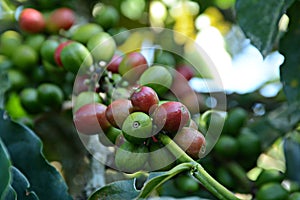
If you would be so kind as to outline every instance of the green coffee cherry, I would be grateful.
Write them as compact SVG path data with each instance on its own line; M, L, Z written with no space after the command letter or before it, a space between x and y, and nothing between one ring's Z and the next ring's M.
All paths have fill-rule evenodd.
M179 177L175 179L175 184L180 191L187 193L192 193L198 191L200 189L200 185L199 184L196 180L191 177L187 175L180 175Z
M241 132L238 137L237 140L239 144L239 153L240 155L249 157L250 156L258 156L261 151L261 144L259 136L250 130L245 128L246 129L242 129Z
M288 198L288 192L284 189L280 183L272 182L264 185L257 191L256 198L258 200L283 200Z
M91 37L95 34L103 31L102 27L97 24L92 23L88 23L86 24L80 25L79 27L75 29L71 37L71 39L77 41L81 43L86 44Z
M36 52L39 52L43 43L45 40L45 35L41 34L35 34L33 35L29 35L26 39L24 43L27 45L28 45L33 48Z
M216 175L217 179L220 183L226 187L230 188L234 188L235 184L236 184L235 180L232 175L231 175L229 171L228 171L222 167L219 167L217 170Z
M89 91L83 91L85 92L81 92L75 99L73 103L74 103L73 107L73 111L75 112L81 107L84 105L91 103L101 103L102 101L102 100L99 94L95 92Z
M237 155L239 148L238 143L236 139L230 136L225 135L221 135L219 139L214 148L215 152L220 156L225 156L223 157L231 158Z
M237 135L242 127L246 122L248 116L247 111L240 107L238 107L231 109L228 113L228 115L225 121L224 128L223 132L232 135Z
M300 192L297 192L293 193L289 196L288 200L300 200Z
M77 74L78 71L82 66L85 70L93 64L93 59L89 51L83 44L76 42L72 42L67 45L61 50L60 57L63 67L67 70L75 74Z
M22 90L20 94L20 100L22 105L26 110L27 112L32 113L34 114L42 111L42 107L39 101L38 97L38 93L36 89L34 88L26 88Z
M158 95L162 95L166 93L168 91L172 84L173 79L171 74L165 67L156 65L149 68L141 75L140 80L140 84L143 85L148 86L155 90Z
M126 141L117 149L115 157L115 164L118 169L125 172L129 172L131 173L136 172L142 169L145 165L148 159L148 151L147 147L143 145L141 146L137 146L127 141Z
M61 107L64 97L64 95L61 89L57 85L50 83L44 83L40 85L39 86L37 89L38 94L38 98L42 105L46 106L45 107L57 109Z
M285 177L283 173L275 169L264 169L259 175L256 181L256 185L259 187L267 183L272 182L276 182L280 183L284 178Z
M105 146L111 146L115 145L117 137L122 134L122 131L121 130L116 128L112 126L110 127L106 130L105 129L105 133L102 132L98 134L99 141Z
M148 162L150 166L150 170L153 171L163 171L170 170L174 165L176 160L172 153L165 147L157 143L153 143L155 144L151 144L150 149Z
M125 120L122 126L122 129L124 137L130 142L137 144L141 144L142 143L148 138L152 136L152 121L150 117L146 114L142 112L135 112L131 114L125 119Z
M22 45L17 48L12 56L12 60L13 62L18 68L19 69L23 71L29 71L33 69L38 63L38 55L37 53L31 46L27 45Z
M95 61L104 61L108 63L112 58L115 52L116 48L116 44L112 37L107 33L105 32L101 32L95 34L88 40L87 45L88 50L90 51Z
M1 34L0 39L0 53L6 56L10 57L15 53L16 49L20 46L22 42L22 38L21 34L17 32L12 30L8 30Z
M26 76L21 72L17 70L11 69L9 70L8 71L8 78L10 82L11 86L10 88L13 90L18 90L24 87L28 82L28 80Z

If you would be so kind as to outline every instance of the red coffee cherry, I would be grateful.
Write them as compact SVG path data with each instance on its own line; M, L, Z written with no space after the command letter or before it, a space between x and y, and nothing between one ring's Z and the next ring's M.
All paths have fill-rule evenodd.
M40 32L44 29L46 24L43 16L39 11L32 8L25 8L21 13L19 17L19 22L20 28L24 31L31 33L36 33Z
M141 86L133 92L130 98L131 101L135 111L140 111L145 113L149 113L150 109L153 110L158 105L159 101L158 95L156 93L152 88L145 86Z
M172 102L167 102L162 104L155 110L153 114L153 118L154 124L156 124L158 128L168 132L172 134L177 132L178 131L188 123L190 119L190 114L186 106L179 102L171 101Z
M88 135L98 134L99 133L104 132L111 126L107 119L106 120L105 112L107 107L103 104L99 103L91 103L83 106L77 110L74 116L74 122L77 129L80 133Z

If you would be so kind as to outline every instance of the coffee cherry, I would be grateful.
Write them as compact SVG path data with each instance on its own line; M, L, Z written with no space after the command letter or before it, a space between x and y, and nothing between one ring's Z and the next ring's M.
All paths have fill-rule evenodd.
M102 8L96 10L94 14L94 18L96 23L97 23L106 30L109 28L113 27L118 23L119 19L119 14L116 8L112 6L104 5L100 7Z
M192 78L194 77L195 73L192 67L191 67L187 65L180 65L176 67L176 71L178 72L188 81Z
M22 106L30 113L32 113L34 114L42 111L42 107L39 101L38 97L38 93L36 89L34 88L26 88L22 90L20 94L20 98Z
M37 89L38 94L38 98L40 102L44 107L56 109L60 109L62 105L64 99L64 95L62 90L61 89L61 88L54 84L50 83L44 83L40 85L39 85Z
M250 156L255 157L259 155L261 151L261 142L259 136L250 130L251 129L243 128L238 136L237 140L239 144L239 153L241 156L252 157Z
M0 36L0 47L1 45L0 53L5 56L10 57L14 54L16 49L22 44L22 35L18 32L11 30L10 30L3 32Z
M149 68L141 75L140 80L140 84L146 86L150 87L155 90L158 95L162 95L166 93L168 91L172 84L173 79L171 74L166 67L156 65Z
M166 66L171 66L171 67L175 66L176 62L176 61L173 55L170 53L166 51L163 51L159 50L159 51L155 53L155 61L154 63L160 64Z
M75 21L75 15L74 11L68 8L64 7L56 9L51 13L51 14L48 20L47 21L47 29L51 31L52 32L56 32L61 29L67 30L71 28Z
M288 192L283 188L281 184L276 182L271 182L273 183L268 183L264 185L257 191L256 198L258 200L283 200L288 198Z
M113 39L108 33L104 32L100 32L95 34L87 41L87 45L86 45L88 49L91 53L95 61L100 62L98 61L102 61L109 62L112 58L114 54L116 49L116 45L114 40Z
M153 143L155 144L151 144L150 148L149 157L148 163L149 163L151 172L152 171L164 171L169 170L174 166L176 159L173 155L166 147L162 146L158 143Z
M192 94L195 94L194 90L191 87L188 81L185 76L180 73L176 71L175 72L173 75L174 77L174 81L173 81L170 89L175 96L180 99L184 99L183 98ZM197 100L193 100L197 103L198 104Z
M174 142L178 144L187 154L193 158L198 159L204 154L205 147L206 143L205 139L202 133L195 129L187 127L183 127L176 135L174 138Z
M23 71L31 71L38 63L38 55L36 51L31 47L28 45L22 44L24 45L21 45L17 48L12 56L12 60L15 66L19 69Z
M147 147L143 145L141 146L137 146L127 141L125 141L117 150L115 156L115 164L117 168L118 169L124 172L128 172L132 173L142 169L145 165L148 159L148 151Z
M162 104L156 108L153 114L153 120L154 124L158 127L158 130L162 129L162 130L166 131L172 135L178 131L188 123L190 119L190 114L187 108L182 103L173 101L171 102L167 102Z
M58 41L54 39L46 39L42 44L40 49L40 53L43 60L49 62L51 64L55 64L57 63L55 57L55 52L58 46L60 45Z
M21 13L19 17L19 22L20 28L24 31L31 33L36 33L40 32L44 29L46 24L42 14L39 11L32 8L25 8Z
M105 133L101 132L98 134L98 138L102 145L103 144L105 146L114 146L118 137L122 134L122 131L121 130L116 128L112 126L110 126L106 131L105 129Z
M277 182L279 183L284 180L285 177L283 173L275 169L264 169L259 175L255 183L259 187L267 183L273 182Z
M145 58L141 53L137 52L133 52L124 56L119 66L119 72L123 77L123 78L127 80L127 81L134 82L139 79L139 78L144 71L149 67Z
M93 62L93 59L88 49L82 44L78 42L71 42L65 46L61 51L60 56L61 62L64 68L74 74L78 74L77 73L80 68L84 68L85 70L91 66Z
M117 55L115 54L112 58L110 62L107 66L107 70L112 72L113 73L118 73L119 67L120 64L123 58L121 55Z
M142 86L135 90L134 91L131 96L130 99L134 108L135 111L140 111L145 113L149 113L150 109L153 110L154 110L157 105L158 105L159 99L155 91L151 88L146 86Z
M289 197L288 200L300 200L300 192L296 192L292 193Z
M225 156L223 157L231 158L237 155L239 148L238 143L236 139L230 136L225 135L221 135L219 139L214 148L215 152L220 156Z
M100 95L98 93L90 91L83 91L85 92L81 92L75 99L73 105L73 109L75 112L84 105L91 103L101 103L102 101Z
M29 46L37 52L40 52L41 47L43 43L45 40L46 36L42 34L33 34L28 36L27 36L24 42L24 44L25 44Z
M88 41L93 35L103 31L102 27L97 24L93 23L86 23L84 24L79 26L74 30L72 34L71 39L77 41L81 43L86 44Z
M187 175L181 175L175 179L175 184L180 191L187 193L192 193L198 191L199 191L200 187L199 183L194 179L191 177Z
M247 118L247 111L240 107L239 107L231 109L228 113L228 115L225 121L224 128L223 132L232 135L237 135L242 127L246 122Z
M85 105L78 109L74 116L74 122L77 129L80 133L87 135L91 135L101 133L105 131L111 126L107 119L105 115L106 107L104 104L98 103L91 103Z
M229 171L222 167L218 167L220 168L217 168L216 173L216 177L219 182L223 185L228 188L235 188L233 187L237 184L235 178L231 175Z
M61 59L61 52L65 46L66 46L72 42L74 41L69 41L71 40L67 41L66 41L58 45L56 49L55 48L54 57L55 61L58 66L63 66Z
M137 144L141 144L142 143L148 138L152 136L152 121L150 117L146 114L142 112L135 112L131 114L125 119L125 120L122 126L122 129L124 137L130 142Z
M198 126L196 122L192 119L191 119L189 123L188 122L187 127L192 128L198 130Z
M107 108L106 112L106 116L111 125L117 128L121 128L125 120L130 114L133 110L133 107L131 101L127 99L120 99L113 101Z

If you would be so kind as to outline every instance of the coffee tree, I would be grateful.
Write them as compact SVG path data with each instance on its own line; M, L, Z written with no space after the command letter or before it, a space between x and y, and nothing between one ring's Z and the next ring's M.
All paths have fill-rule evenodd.
M0 84L0 199L176 199L218 199L295 200L300 199L300 140L299 79L297 73L299 69L299 1L268 0L264 1L245 0L227 1L74 1L11 1L1 0L0 5ZM263 60L268 60L273 52L278 52L285 58L280 67L280 80L264 84L253 91L244 93L232 92L222 85L223 76L213 60L196 39L196 26L203 33L208 21L226 40L226 53L232 57L243 50L242 42L247 38L259 51ZM280 86L276 94L271 97L264 96L262 91L272 84ZM244 85L242 81L234 84ZM199 84L204 83L206 90Z

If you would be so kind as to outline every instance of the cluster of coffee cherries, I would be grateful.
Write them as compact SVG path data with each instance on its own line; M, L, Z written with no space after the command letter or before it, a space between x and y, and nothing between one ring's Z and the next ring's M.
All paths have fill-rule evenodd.
M164 134L168 136L184 151L191 157L198 160L204 152L205 146L205 139L202 133L198 131L198 126L191 116L188 107L179 101L161 99L160 95L165 94L173 84L173 79L171 74L165 66L154 65L150 67L144 62L143 56L137 52L133 52L123 57L117 66L115 71L123 75L122 80L119 81L120 87L114 87L115 91L122 89L126 90L126 95L117 95L118 98L110 98L109 102L105 101L100 97L98 92L90 91L84 91L79 93L75 98L73 105L75 126L80 134L89 135L93 135L98 134L99 141L106 146L111 146L115 147L114 162L114 167L119 170L131 173L141 170L153 171L170 169L175 164L177 159L167 147L160 142L160 135ZM129 84L122 88L123 81ZM112 67L112 62L108 66L109 71ZM165 77L160 77L166 70ZM169 81L167 75L171 76ZM82 76L78 76L80 81ZM75 89L77 84L75 80ZM99 82L101 85L101 77Z
M16 23L11 26L8 30L0 31L0 73L4 72L8 76L9 88L6 93L5 104L5 108L14 119L34 118L38 115L47 113L49 111L61 112L69 108L68 103L72 92L72 88L75 77L80 66L84 64L89 66L98 59L105 60L110 60L114 53L117 45L111 35L116 34L116 25L119 15L114 7L103 5L103 9L99 10L93 18L81 24L78 14L70 7L57 7L54 9L40 10L35 7L30 7L25 6L20 12L16 12ZM101 43L105 51L97 49L96 46Z

